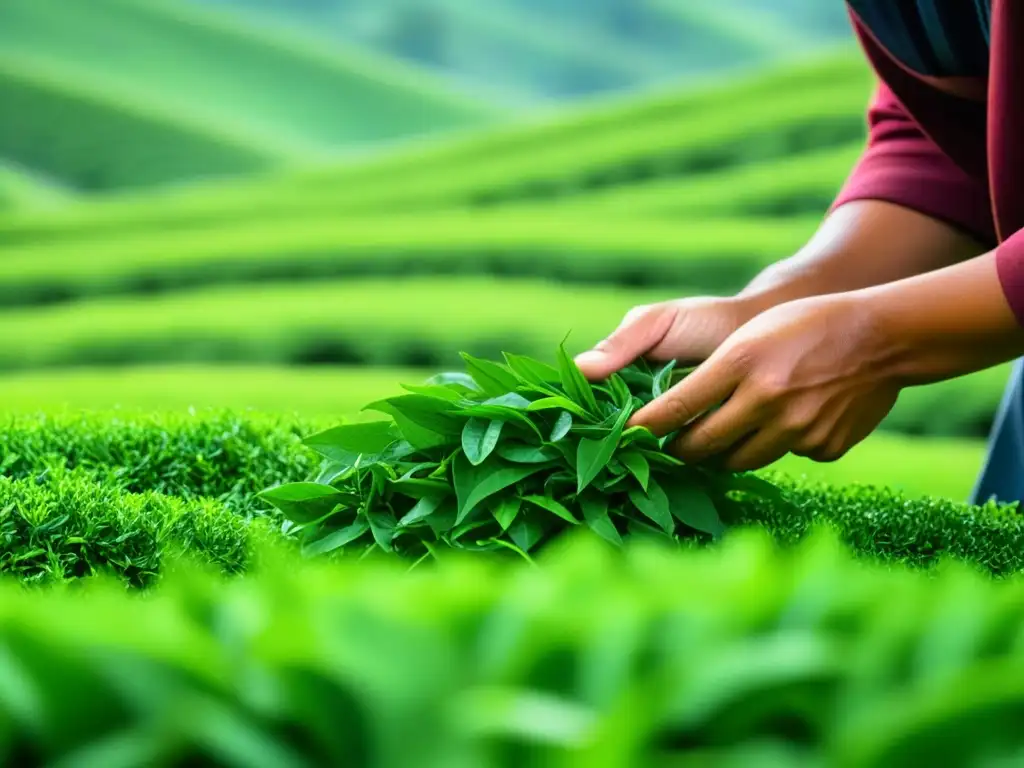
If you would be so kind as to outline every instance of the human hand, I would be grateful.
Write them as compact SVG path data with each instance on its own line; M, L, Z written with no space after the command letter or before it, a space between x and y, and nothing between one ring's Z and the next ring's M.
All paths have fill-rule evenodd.
M873 431L895 404L900 386L886 373L893 349L867 309L852 293L797 300L764 311L732 334L684 380L634 414L629 426L644 425L660 436L682 429L667 449L686 462L697 462L713 458L720 459L727 470L746 471L761 468L790 453L825 462L836 460Z
M666 362L673 359L685 364L701 362L709 356L736 330L757 312L750 301L735 298L695 297L636 307L629 311L613 333L590 350L578 355L575 361L585 376L592 380L604 379L642 357L655 362Z

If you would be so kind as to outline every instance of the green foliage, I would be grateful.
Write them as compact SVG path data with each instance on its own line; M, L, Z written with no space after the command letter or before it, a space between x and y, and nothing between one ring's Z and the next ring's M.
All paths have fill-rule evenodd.
M300 425L269 417L258 420L243 418L225 412L196 416L187 414L158 416L121 416L9 417L0 428L0 474L13 479L27 481L61 467L89 473L103 487L137 493L151 492L193 501L201 497L216 500L243 518L258 514L253 496L264 485L307 473L315 466L313 454L300 446Z
M519 355L507 365L463 355L467 372L442 374L406 394L371 403L365 409L389 414L393 420L334 427L305 441L326 460L310 482L288 482L265 490L260 496L283 513L306 550L327 551L325 537L337 546L374 547L415 558L432 553L435 545L489 551L511 548L527 554L569 526L584 524L607 541L618 542L626 532L674 539L705 534L720 536L734 510L730 492L769 494L779 508L788 508L781 493L766 482L685 464L662 450L670 435L659 438L641 427L626 428L630 416L669 384L674 363L654 372L642 361L598 384L589 383L561 345L555 368Z
M30 583L52 583L100 573L114 574L135 587L151 584L167 557L185 554L229 573L239 572L248 565L252 540L265 540L269 530L261 520L249 523L223 505L209 500L188 501L151 491L139 494L123 492L114 481L97 482L84 470L67 471L57 464L20 480L0 476L0 572Z
M138 600L118 586L95 583L41 593L0 585L0 645L6 652L0 751L8 764L118 765L227 764L242 766L545 766L750 765L876 768L894 765L1012 765L1022 750L1020 678L1023 586L1019 579L998 585L963 568L946 568L929 578L900 569L864 568L826 537L782 552L762 536L729 536L722 548L680 556L635 544L625 555L579 542L541 560L539 568L452 557L409 574L398 562L304 563L270 558L252 578L224 581L177 568L157 594Z
M85 5L73 0L10 0L0 5L0 52L7 58L61 66L74 73L71 84L85 78L116 95L127 107L158 92L161 100L187 115L197 115L290 156L311 160L340 147L481 122L493 113L487 106L459 96L422 73L385 58L343 52L344 46L328 46L301 34L283 32L205 7L157 0L96 0ZM116 155L121 142L112 142L103 152Z
M218 127L182 118L153 102L129 108L101 89L56 67L44 66L0 58L0 103L4 104L5 114L18 115L18 120L0 120L0 153L23 166L48 175L76 190L95 192L170 183L198 176L225 176L269 168L284 159L276 153L220 131Z

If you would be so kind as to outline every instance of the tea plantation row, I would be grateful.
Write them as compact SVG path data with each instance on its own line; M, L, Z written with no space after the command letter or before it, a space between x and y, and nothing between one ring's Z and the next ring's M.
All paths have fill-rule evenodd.
M790 551L779 551L761 536L738 536L714 551L680 556L644 547L620 557L580 541L534 568L459 559L410 572L394 563L300 563L273 548L261 548L255 577L225 581L179 566L157 593L140 600L113 583L29 592L5 583L0 594L0 645L8 651L5 679L17 684L0 704L0 753L9 764L133 765L210 764L256 767L344 765L388 768L521 765L596 766L738 765L875 767L903 765L1014 765L1020 758L1021 581L997 584L959 567L931 576L855 564L826 537Z

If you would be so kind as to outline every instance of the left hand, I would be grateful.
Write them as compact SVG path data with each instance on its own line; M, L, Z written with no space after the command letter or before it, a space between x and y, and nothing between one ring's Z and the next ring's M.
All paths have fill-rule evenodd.
M894 406L901 386L887 373L889 360L895 353L867 306L853 293L801 299L769 309L739 328L700 366L670 390L634 414L629 424L646 426L659 436L683 429L668 450L686 462L698 462L715 457L733 472L760 469L791 453L824 462L837 460L873 431Z

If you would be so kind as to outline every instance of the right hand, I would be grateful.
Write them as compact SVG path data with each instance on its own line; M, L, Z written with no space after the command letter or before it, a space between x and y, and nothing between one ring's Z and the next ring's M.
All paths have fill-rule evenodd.
M576 363L587 378L595 381L604 379L642 357L654 362L667 362L674 359L683 364L697 364L709 357L730 335L758 313L747 301L738 297L695 297L635 307L627 313L618 327L605 339L576 357Z

